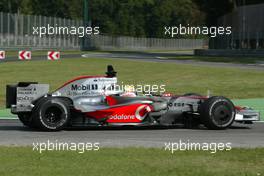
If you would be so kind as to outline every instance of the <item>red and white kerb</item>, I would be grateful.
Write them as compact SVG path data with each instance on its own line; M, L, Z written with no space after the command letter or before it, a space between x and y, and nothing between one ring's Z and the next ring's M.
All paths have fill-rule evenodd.
M51 61L58 60L60 59L60 52L58 51L48 51L47 58L49 60L53 60Z
M21 50L23 51L19 51L19 59L22 60L31 60L31 51Z

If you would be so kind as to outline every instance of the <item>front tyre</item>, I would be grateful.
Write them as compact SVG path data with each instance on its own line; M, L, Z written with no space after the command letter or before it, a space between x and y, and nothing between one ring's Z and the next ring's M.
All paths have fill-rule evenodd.
M34 125L39 128L46 131L57 131L62 129L67 125L70 118L70 103L64 99L60 98L49 97L45 97L38 102L34 108L32 116Z
M225 129L231 126L235 118L235 108L232 102L228 99L224 97L219 96L215 96L213 97L208 98L210 99L205 100L205 102L201 104L200 110L201 120L205 126L209 129L218 130Z

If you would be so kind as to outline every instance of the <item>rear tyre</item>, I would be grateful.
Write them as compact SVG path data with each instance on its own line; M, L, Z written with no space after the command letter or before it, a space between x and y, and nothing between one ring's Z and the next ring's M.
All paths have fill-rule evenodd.
M20 113L18 114L17 114L19 119L23 124L23 125L27 127L32 128L35 126L32 124L31 113Z
M32 116L34 125L40 129L47 131L58 131L63 129L68 123L70 119L70 104L67 100L60 98L48 97L44 97L46 98L41 99L36 105L33 111Z
M205 100L205 102L201 104L200 110L201 120L203 123L208 129L217 130L225 129L231 126L235 118L235 108L232 102L228 99L224 97L215 96L213 97L208 98L210 99Z

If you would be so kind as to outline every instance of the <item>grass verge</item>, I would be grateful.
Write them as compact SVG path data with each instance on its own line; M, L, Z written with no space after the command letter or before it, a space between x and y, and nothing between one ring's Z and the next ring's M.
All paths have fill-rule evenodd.
M16 119L17 117L17 115L12 114L10 111L10 109L0 109L0 119Z
M255 110L258 110L260 113L261 118L260 116L260 118L263 122L264 120L264 99L242 99L238 100L232 100L235 105L242 106L242 107L244 106L252 108Z
M50 89L53 90L61 85L70 79L80 75L103 75L108 64L112 64L118 72L119 83L128 84L156 84L160 85L164 84L167 91L172 93L181 94L189 92L196 92L202 94L206 94L209 89L213 95L222 95L231 98L241 99L246 98L260 98L264 97L264 93L263 89L264 85L263 79L264 75L264 71L260 70L252 70L233 68L226 68L198 66L180 65L168 63L161 63L134 61L111 59L97 59L78 58L74 59L60 60L55 62L41 61L33 61L1 63L0 66L1 73L0 86L0 107L4 107L5 95L5 90L6 84L13 84L22 81L36 81L40 83L45 83L50 84Z
M83 154L78 154L77 152L63 151L51 151L40 154L36 151L32 151L32 147L0 147L0 175L5 176L21 176L42 175L57 176L62 175L66 176L79 175L106 175L110 176L123 175L121 176L134 175L136 176L141 175L164 175L169 176L181 175L212 176L210 175L219 176L227 175L230 176L244 175L251 176L260 176L264 174L264 148L254 149L233 149L230 151L219 151L213 155L212 153L203 151L179 151L172 154L169 152L162 149L146 148L103 148L98 151L86 152Z

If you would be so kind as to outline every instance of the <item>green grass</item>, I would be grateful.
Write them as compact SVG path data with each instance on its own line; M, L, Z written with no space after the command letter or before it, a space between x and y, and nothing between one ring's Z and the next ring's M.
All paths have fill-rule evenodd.
M8 119L6 118L11 119L16 119L17 117L17 115L12 114L10 110L11 109L1 109L0 107L0 119L4 119L2 118Z
M264 90L263 92L264 83L263 79L264 75L264 71L258 70L252 70L233 68L223 68L198 66L180 65L169 63L157 63L134 61L111 59L89 59L81 58L79 59L73 59L61 60L56 62L42 61L10 62L0 64L1 75L0 82L0 107L4 107L5 97L5 88L6 84L13 84L22 81L37 81L41 83L46 83L51 85L51 90L53 90L61 85L68 80L80 75L99 75L104 73L108 64L112 64L118 72L119 83L128 84L165 84L167 92L172 92L178 94L182 94L188 92L194 92L206 94L208 89L215 95L223 95L232 98L240 99L247 98L260 98L264 97Z
M244 176L260 176L264 174L264 148L254 149L233 149L230 151L219 151L215 154L203 151L179 151L172 154L162 149L144 148L104 148L97 151L89 151L79 155L77 152L63 151L48 151L41 154L35 151L32 151L32 147L0 147L0 176L23 176L40 175L58 176L62 175L66 176L79 175L94 175L92 176L102 175L115 176L120 175L124 176L133 175L137 176L142 175L146 176L150 175L171 176L179 175L190 176L194 175L199 176L235 176L239 175Z
M251 57L218 57L214 56L216 57L197 56L175 56L173 57L167 57L167 59L184 60L202 61L211 62L217 62L232 63L249 64L254 64L260 62L264 62L264 56L263 58Z
M264 99L242 99L238 100L232 100L235 105L241 106L245 106L255 109L253 110L258 110L260 113L261 118L260 118L263 122L264 120Z

